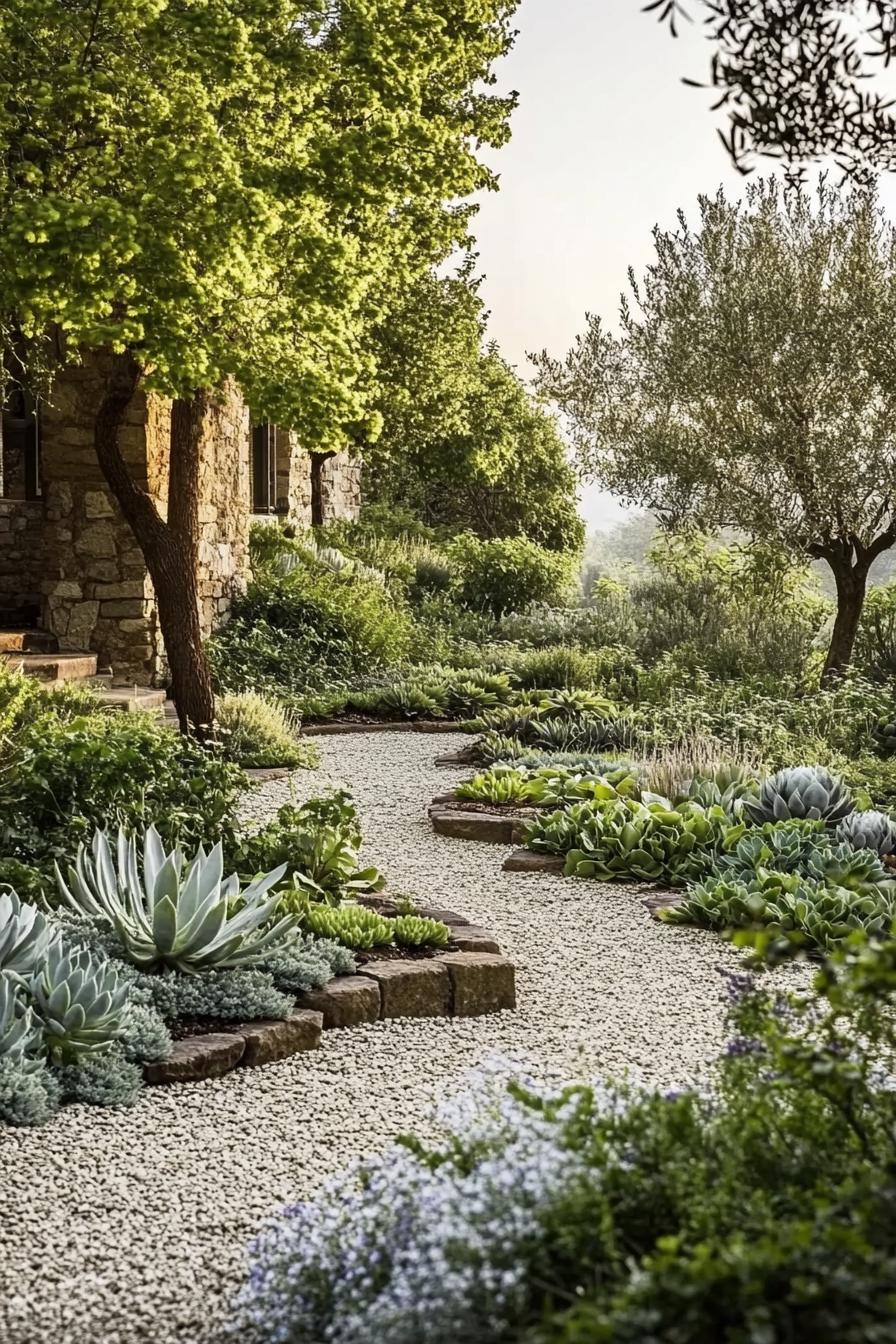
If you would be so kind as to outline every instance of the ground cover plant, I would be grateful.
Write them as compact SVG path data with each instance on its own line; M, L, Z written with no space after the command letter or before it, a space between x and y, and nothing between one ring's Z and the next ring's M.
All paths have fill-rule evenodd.
M309 1201L291 1205L269 1220L250 1249L250 1273L237 1305L237 1326L262 1340L411 1343L422 1337L447 1344L463 1333L483 1344L565 1344L588 1340L704 1344L751 1339L810 1339L836 1343L887 1339L896 1301L893 1168L896 1096L890 1071L894 1045L892 1008L896 943L858 936L817 974L811 990L790 994L741 972L728 976L728 1042L702 1087L663 1092L621 1080L557 1088L500 1063L471 1078L468 1091L441 1108L439 1138L407 1137L383 1154L356 1162Z

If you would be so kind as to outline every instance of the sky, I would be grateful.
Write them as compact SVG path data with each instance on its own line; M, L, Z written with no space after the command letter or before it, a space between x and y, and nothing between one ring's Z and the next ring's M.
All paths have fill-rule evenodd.
M524 377L530 375L525 353L545 348L558 357L570 347L587 310L613 320L630 265L640 273L653 257L651 232L655 224L674 228L677 209L694 210L699 193L713 193L722 183L730 195L741 194L744 180L731 166L716 130L724 121L710 110L712 92L683 86L682 77L705 78L711 52L697 24L686 25L676 41L652 14L641 13L644 0L522 0L517 16L518 42L500 70L500 87L520 92L511 142L491 157L500 177L500 192L485 194L474 227L484 280L482 295L491 312L489 333ZM606 527L624 515L617 503L594 487L586 487L581 504L589 527ZM896 202L896 189L883 194Z

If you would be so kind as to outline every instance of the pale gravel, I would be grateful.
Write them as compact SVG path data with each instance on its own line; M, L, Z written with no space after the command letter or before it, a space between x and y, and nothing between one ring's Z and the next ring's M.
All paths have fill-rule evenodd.
M646 1080L670 1087L696 1078L720 1040L722 1013L718 966L734 956L714 935L653 922L631 888L501 871L503 848L436 837L426 818L426 802L462 778L464 771L435 767L435 755L453 750L468 739L406 732L319 738L322 768L261 786L246 802L246 813L264 820L282 802L340 784L353 790L366 836L364 858L383 867L391 888L456 910L491 929L516 964L519 1010L481 1019L390 1022L326 1034L320 1051L207 1083L144 1090L133 1109L118 1111L69 1106L43 1131L0 1130L0 1344L222 1344L228 1301L241 1276L245 1241L262 1217L356 1155L384 1146L395 1134L423 1125L432 1096L485 1056L521 1055L545 1070L573 1077L632 1070Z

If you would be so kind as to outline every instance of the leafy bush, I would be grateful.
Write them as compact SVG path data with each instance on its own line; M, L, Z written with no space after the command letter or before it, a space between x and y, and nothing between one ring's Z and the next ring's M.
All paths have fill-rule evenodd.
M278 766L312 768L318 763L319 755L313 743L299 740L300 722L296 715L272 698L253 691L219 696L216 703L216 721L227 755L245 769Z
M267 1344L286 1338L298 1344L376 1340L381 1344L451 1344L464 1337L482 1344L581 1344L601 1340L624 1344L718 1344L722 1341L816 1341L820 1344L861 1344L889 1338L896 1285L896 1196L893 1173L896 1092L892 1087L896 942L883 945L859 943L817 977L813 991L801 998L759 988L744 974L729 978L728 1040L706 1088L664 1092L596 1082L560 1088L492 1069L471 1077L466 1093L441 1108L436 1140L413 1138L347 1169L312 1200L292 1204L267 1224L250 1249L250 1273L240 1299L235 1331Z
M471 609L489 611L495 615L524 609L531 604L559 598L570 584L572 576L572 556L547 550L523 536L484 540L468 533L454 539L449 548L449 557L458 575L458 596L461 603Z
M381 889L385 881L374 867L358 868L358 855L361 839L356 810L347 793L337 792L312 800L299 807L289 804L280 808L275 818L259 831L232 839L226 858L241 874L249 876L284 865L298 898L305 896L335 904L344 896ZM290 910L290 892L280 893L283 911ZM303 908L300 899L296 909Z
M98 826L141 828L153 823L169 844L178 837L187 847L214 840L232 830L237 803L247 783L240 768L226 761L216 746L203 746L147 715L102 714L94 707L89 714L80 713L82 692L74 696L40 688L26 691L27 712L2 740L5 768L0 774L0 857L41 873L27 875L27 891L43 885L49 893L53 860L68 861L81 841ZM0 700L5 694L8 711L10 685L16 682L0 669ZM9 877L24 872L6 867Z
M398 663L408 651L411 638L411 621L402 604L378 582L354 574L334 571L317 562L300 563L285 576L262 571L244 594L235 600L230 619L211 642L209 651L220 688L231 691L259 689L300 693L363 677Z
M869 588L864 604L855 647L854 663L863 676L892 685L896 672L896 581Z
M686 803L674 810L660 803L645 803L623 798L608 802L583 802L536 819L526 828L526 846L535 851L566 855L565 874L608 881L662 881L676 887L698 879L712 868L716 855L731 834L731 820L720 806L704 808L695 803Z

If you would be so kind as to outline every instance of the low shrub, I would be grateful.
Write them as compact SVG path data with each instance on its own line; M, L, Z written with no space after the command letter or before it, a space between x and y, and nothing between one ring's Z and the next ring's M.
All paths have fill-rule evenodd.
M547 550L524 537L512 537L485 540L468 533L454 539L448 550L449 559L456 569L459 601L470 609L487 611L497 616L507 612L523 610L531 604L559 599L572 582L572 555Z
M242 833L231 838L226 849L227 864L246 877L284 866L291 888L281 893L281 907L287 914L292 908L290 901L295 897L295 909L301 911L306 898L337 904L344 896L382 889L385 881L375 867L358 868L358 856L361 840L356 809L345 792L335 792L300 805L285 804L267 825L253 833Z
M91 696L89 713L81 713L83 693L62 693L39 688L26 690L28 709L14 729L11 724L3 734L4 769L0 774L0 864L7 875L26 876L25 888L30 892L47 885L54 860L68 861L80 842L98 826L141 828L153 823L169 843L178 837L187 848L232 832L238 800L246 787L245 774L214 745L204 746L144 714L110 714L99 711ZM0 692L11 684L0 670Z
M319 754L313 743L299 740L300 722L299 717L271 697L252 691L235 694L225 694L218 697L216 703L216 723L226 755L244 768L260 768L278 766L312 768L318 764Z

